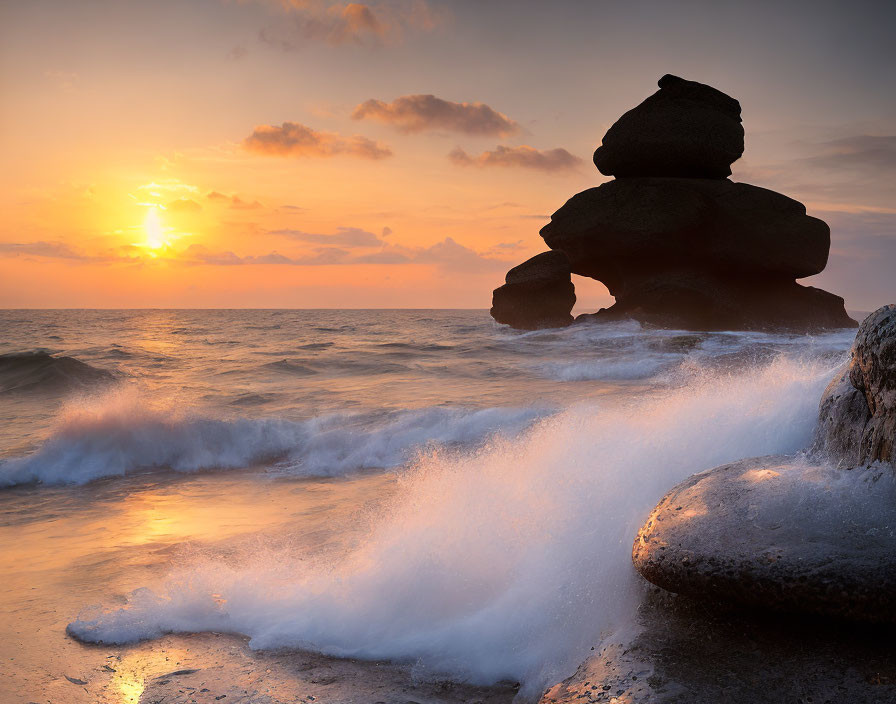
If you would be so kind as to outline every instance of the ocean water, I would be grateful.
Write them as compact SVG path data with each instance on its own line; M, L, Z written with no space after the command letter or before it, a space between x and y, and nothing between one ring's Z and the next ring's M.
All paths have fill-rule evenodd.
M234 634L259 653L289 651L399 663L421 680L441 678L481 685L519 681L521 700L537 696L545 685L569 675L601 638L629 622L642 592L630 563L631 540L645 515L668 488L689 475L741 457L797 452L810 442L820 393L847 355L855 330L812 336L643 330L635 323L581 325L559 330L523 333L495 324L485 311L158 311L2 311L0 319L0 539L6 558L0 568L0 662L14 664L14 673L0 681L0 696L92 702L136 701L166 667L172 647L189 656L181 641L203 633Z

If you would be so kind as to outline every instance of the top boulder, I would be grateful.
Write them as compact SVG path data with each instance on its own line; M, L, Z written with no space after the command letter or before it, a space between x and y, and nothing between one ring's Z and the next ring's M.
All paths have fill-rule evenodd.
M667 74L658 81L660 90L626 113L608 130L594 156L594 163L602 174L621 178L639 177L727 178L731 173L730 165L742 155L744 148L744 133L739 102L715 88Z

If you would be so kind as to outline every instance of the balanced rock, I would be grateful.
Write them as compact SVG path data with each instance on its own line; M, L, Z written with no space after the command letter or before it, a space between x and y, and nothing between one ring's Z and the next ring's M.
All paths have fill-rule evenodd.
M577 194L553 214L540 233L550 248L562 250L568 256L573 273L602 280L614 296L625 292L626 282L671 269L707 270L717 274L740 274L755 277L801 278L822 272L827 262L831 234L826 222L807 215L805 207L797 201L770 190L722 179L630 178L615 180Z
M601 173L618 177L657 176L700 178L724 178L731 174L730 165L741 156L744 150L744 130L741 123L741 110L739 102L715 88L671 75L665 75L658 82L660 89L636 107L628 111L608 130L594 156L594 162Z
M632 554L635 567L648 581L669 591L710 600L722 600L771 609L814 613L868 621L896 623L896 508L896 474L888 467L877 465L849 470L825 465L813 465L787 456L743 460L695 475L673 488L657 505L636 537Z
M618 179L575 195L555 213L540 233L550 249L567 255L571 272L602 281L616 300L612 307L576 319L597 321L627 318L656 327L695 330L756 330L804 332L857 326L846 312L843 299L820 289L798 285L795 280L817 274L826 267L830 245L830 230L825 222L807 215L804 205L775 191L728 180L730 164L742 155L744 145L739 102L714 88L666 74L659 82L660 90L623 116L610 128L594 158L599 170ZM517 318L531 327L531 317L503 314L497 305L492 310L497 320L514 325Z
M862 322L852 349L850 362L834 379L826 390L821 402L814 450L826 458L847 467L878 461L896 463L896 374L896 305L891 304L878 309Z
M506 284L494 290L490 313L496 321L521 329L535 329L567 326L574 321L571 312L576 300L569 262L565 254L559 251L552 251L542 253L509 270L505 278Z
M652 327L688 330L748 330L804 332L854 327L856 323L846 314L843 298L817 288L801 285L792 280L766 280L757 286L756 280L744 277L717 275L694 269L680 269L650 276L642 276L627 282L624 292L617 295L617 303L594 314L581 314L576 321L613 321L631 319Z

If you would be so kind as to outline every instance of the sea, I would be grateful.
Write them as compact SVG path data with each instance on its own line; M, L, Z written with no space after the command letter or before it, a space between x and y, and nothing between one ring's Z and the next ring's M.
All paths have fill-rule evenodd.
M586 323L562 329L524 332L500 326L482 310L0 310L0 702L135 702L496 701L535 701L544 687L572 674L597 643L631 622L645 588L630 563L632 540L648 512L668 489L691 474L746 457L799 452L811 443L820 395L848 354L855 330L812 335L652 330L630 323Z

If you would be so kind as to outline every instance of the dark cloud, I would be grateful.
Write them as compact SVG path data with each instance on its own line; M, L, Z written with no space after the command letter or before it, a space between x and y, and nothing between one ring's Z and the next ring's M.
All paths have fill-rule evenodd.
M511 147L500 145L495 150L484 152L477 157L472 157L459 147L454 149L449 155L449 159L458 166L478 166L485 167L496 166L526 168L550 172L558 172L576 170L584 161L562 148L541 151L526 145Z
M294 229L286 229L272 230L269 234L284 236L297 241L352 247L377 247L385 244L383 240L375 234L356 227L338 227L336 233L328 234L311 233Z
M318 157L327 157L345 154L362 158L377 160L391 156L392 152L387 146L375 141L359 135L347 137L336 133L317 131L298 123L284 122L281 126L263 125L256 126L252 134L243 141L243 145L248 151L271 156Z
M405 133L413 133L436 130L444 130L477 136L492 136L503 137L519 133L520 125L505 115L480 102L466 103L451 102L432 95L409 95L400 97L388 103L379 100L371 99L357 106L351 115L354 120L372 120L391 125Z

